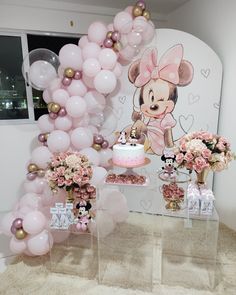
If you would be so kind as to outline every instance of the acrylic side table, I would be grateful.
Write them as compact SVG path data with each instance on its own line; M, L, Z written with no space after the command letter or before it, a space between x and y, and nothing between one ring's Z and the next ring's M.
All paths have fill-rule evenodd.
M130 211L127 220L116 225L115 229L112 233L105 237L100 236L98 231L99 239L98 244L99 266L98 280L100 284L103 284L113 286L118 286L124 288L140 289L141 290L152 291L153 285L153 270L154 248L154 240L153 231L154 219L152 214L148 214L150 208L146 205L146 212L144 207L143 212L134 212ZM116 188L126 196L128 195L134 198L141 194L144 200L147 196L154 195L156 196L156 192L149 183L145 183L143 186L133 185L113 185L106 183L99 189L98 200L101 196L103 188ZM96 216L99 223L99 211ZM131 171L135 175L135 169Z
M199 289L208 289L212 290L215 286L216 259L217 253L218 232L219 224L219 219L216 209L212 216L190 215L186 209L175 212L171 212L165 209L163 204L162 217L162 269L161 280L162 284L175 286L178 285Z

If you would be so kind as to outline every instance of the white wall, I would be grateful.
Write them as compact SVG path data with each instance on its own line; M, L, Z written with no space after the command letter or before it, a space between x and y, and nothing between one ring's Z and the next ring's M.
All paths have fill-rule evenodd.
M233 150L236 151L236 139L235 135L236 113L236 100L235 93L236 71L236 9L236 0L192 0L170 15L168 19L168 26L174 28L188 32L200 38L215 50L222 60L224 73L222 94L220 111L219 132L231 141ZM220 214L221 221L230 227L236 230L236 194L235 190L236 168L236 162L233 162L227 171L216 174L214 187L217 207Z

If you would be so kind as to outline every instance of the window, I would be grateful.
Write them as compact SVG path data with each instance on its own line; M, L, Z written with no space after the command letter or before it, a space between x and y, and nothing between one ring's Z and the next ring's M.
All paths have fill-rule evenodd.
M27 56L30 51L39 48L45 48L54 52L58 55L61 48L66 44L71 43L78 44L79 37L42 35L30 34L20 34L0 32L0 113L0 124L15 122L22 123L31 122L38 119L43 114L47 113L47 107L42 97L42 91L40 91L33 89L26 83L22 74L22 67L23 57Z
M23 37L20 35L2 35L1 33L0 38L0 101L0 120L7 120L26 119L30 119L27 96L27 90L23 76L21 70L23 58L22 47L22 43Z

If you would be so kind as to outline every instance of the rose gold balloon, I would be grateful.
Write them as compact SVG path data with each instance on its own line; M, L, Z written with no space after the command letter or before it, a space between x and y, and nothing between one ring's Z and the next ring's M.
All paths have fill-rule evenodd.
M37 165L32 163L30 163L27 168L29 172L36 172L38 169Z
M74 77L74 73L75 73L73 69L71 68L66 68L64 72L64 75L69 78L73 78Z
M22 229L18 229L15 234L16 239L20 240L24 239L27 235L27 233Z
M134 17L137 17L142 15L143 13L143 12L142 8L138 6L134 6L133 11L132 12Z
M150 20L151 16L149 11L145 10L144 11L142 15L148 20Z

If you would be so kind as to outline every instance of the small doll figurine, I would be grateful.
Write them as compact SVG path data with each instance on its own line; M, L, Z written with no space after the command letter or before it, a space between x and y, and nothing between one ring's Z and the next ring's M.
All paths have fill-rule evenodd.
M137 138L137 128L131 128L129 139L130 145L132 146L136 146Z
M126 140L126 132L125 131L121 131L120 134L119 139L118 137L118 142L122 144L123 145L125 145L127 141Z
M162 168L162 169L164 173L164 177L167 178L174 178L176 175L176 170L178 170L174 167L175 157L177 156L173 155L164 155L166 154L162 155L161 160L165 162L165 166L163 167Z
M92 206L91 206L90 202L82 201L76 205L76 208L79 210L78 215L78 223L76 225L77 230L79 231L83 231L83 232L87 231L89 222L90 222L91 217L89 213L89 209L90 210Z

